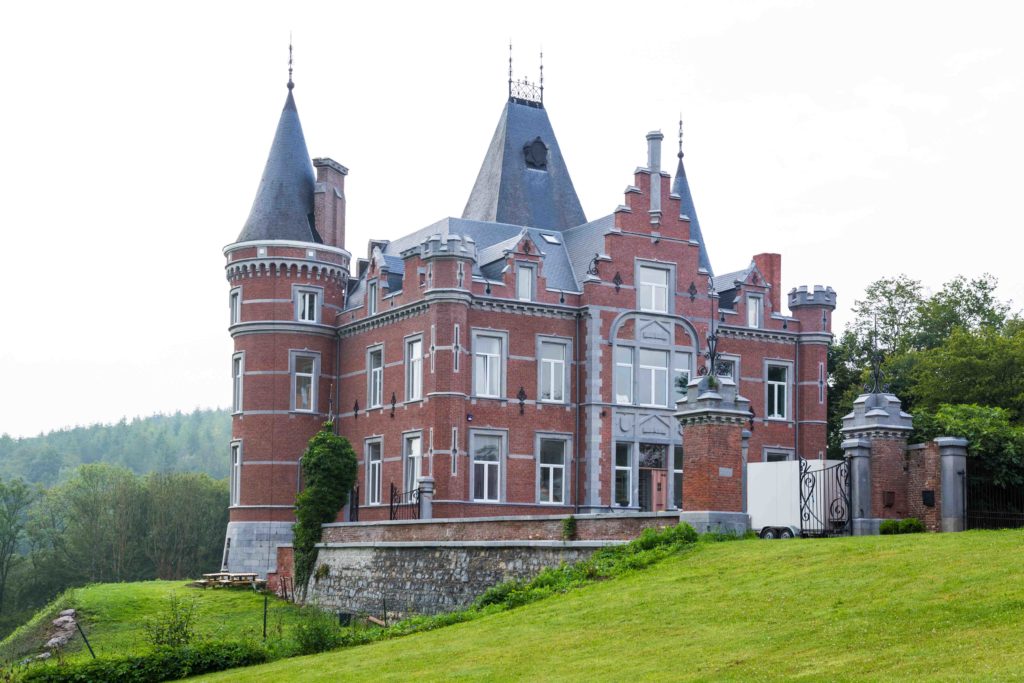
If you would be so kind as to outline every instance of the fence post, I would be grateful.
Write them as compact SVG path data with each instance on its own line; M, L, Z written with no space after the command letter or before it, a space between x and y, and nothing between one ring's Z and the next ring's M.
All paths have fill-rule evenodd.
M941 481L941 531L946 532L963 531L966 527L966 488L961 481L959 473L963 472L966 479L967 439L955 437L938 437L933 440L939 446Z
M434 493L434 479L431 477L421 477L419 480L419 519L432 519L432 500Z

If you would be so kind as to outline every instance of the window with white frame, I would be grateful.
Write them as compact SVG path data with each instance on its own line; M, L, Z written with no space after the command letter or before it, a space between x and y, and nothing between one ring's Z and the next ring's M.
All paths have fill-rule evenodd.
M297 411L313 411L316 404L315 385L316 357L311 355L295 354L293 358L293 375L292 379L293 391L293 409Z
M232 413L241 413L243 404L244 362L244 358L243 354L239 353L232 356Z
M776 419L787 419L787 401L788 367L784 365L767 364L767 390L766 417Z
M378 283L375 281L368 281L366 299L367 315L373 315L377 313L378 309Z
M241 469L242 464L241 443L233 442L230 448L231 455L230 486L230 505L235 506L240 505L240 491Z
M235 324L240 322L241 318L241 288L236 288L231 290L229 297L230 319L230 324Z
M296 292L296 312L297 320L301 322L318 322L320 318L320 295L319 291L312 289L298 289Z
M631 483L632 475L632 455L633 447L631 443L620 443L615 444L614 491L614 505L622 507L630 506L631 502L632 487Z
M406 435L404 442L404 469L403 490L407 492L417 488L419 479L422 475L422 437L419 433Z
M669 270L664 268L642 265L638 269L639 290L638 295L638 302L640 310L664 313L668 311L668 298Z
M532 265L517 264L517 298L522 301L534 301L535 269Z
M673 449L673 504L676 509L682 509L682 493L683 471L683 446L675 445Z
M747 326L756 328L762 326L763 314L763 297L755 295L747 295Z
M638 370L639 374L637 383L639 395L639 404L650 406L667 406L668 394L667 388L668 376L668 352L649 349L640 349L639 356Z
M546 504L565 504L565 460L566 440L560 439L541 438L540 442L539 473L539 503Z
M793 459L791 451L785 450L779 450L765 449L764 454L764 462L781 462Z
M540 345L540 401L564 403L565 399L566 356L567 346L564 342L542 341Z
M691 354L677 352L672 355L674 360L672 385L673 393L673 401L678 401L686 395L691 373Z
M474 395L489 397L500 397L502 389L503 359L502 347L504 338L500 336L495 336L480 334L474 337Z
M383 371L384 367L383 356L383 347L378 346L368 350L367 355L367 381L368 383L367 408L373 408L381 407L383 402Z
M366 442L366 477L367 481L366 502L369 505L381 504L382 478L382 442L378 440Z
M498 502L500 497L500 470L503 441L501 435L487 434L474 434L472 440L473 478L473 497L474 501Z
M422 338L413 338L406 341L406 401L413 401L422 399L423 363L423 347Z
M615 350L615 402L619 404L633 404L633 349L629 347L617 346Z

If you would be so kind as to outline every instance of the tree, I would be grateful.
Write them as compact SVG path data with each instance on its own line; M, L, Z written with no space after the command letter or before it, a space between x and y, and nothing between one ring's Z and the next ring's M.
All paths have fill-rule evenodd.
M219 566L229 499L227 483L223 480L215 480L204 474L190 473L152 473L145 478L147 519L144 547L146 556L151 563L157 579L179 579L192 577Z
M317 556L316 545L321 540L321 525L335 520L339 511L345 504L355 481L357 469L357 458L348 440L333 433L333 424L328 421L310 441L302 460L302 473L305 487L296 500L296 521L293 527L294 568L296 585L304 590L312 573Z
M0 613L3 610L8 578L13 567L21 559L18 550L24 535L27 518L27 512L35 497L34 491L18 478L7 483L0 480Z
M998 282L996 278L988 273L968 281L962 274L944 284L942 289L931 297L922 301L918 308L914 344L918 349L931 349L942 345L957 328L973 332L986 329L1002 330L1010 310L1010 305L997 299L995 293Z
M969 439L969 456L981 471L977 473L975 465L970 468L974 478L989 478L999 486L1024 485L1024 427L1012 424L1007 410L997 407L962 404L952 405L946 404L938 407L934 414L923 409L915 413L915 437L922 439L930 439L939 436L956 436Z
M871 348L874 339L885 354L897 353L908 350L917 331L919 309L924 300L921 282L902 274L893 278L882 278L872 283L866 288L864 298L855 301L853 308L854 320L847 328L856 335L860 348Z

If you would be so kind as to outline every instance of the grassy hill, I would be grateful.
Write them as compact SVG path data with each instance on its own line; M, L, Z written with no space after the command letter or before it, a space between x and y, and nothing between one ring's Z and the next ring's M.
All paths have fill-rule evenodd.
M148 649L143 626L144 622L167 608L169 595L173 594L183 601L196 600L196 625L199 634L215 638L239 639L262 636L263 596L248 590L204 590L189 588L185 582L165 581L142 582L97 584L67 591L36 614L31 621L0 642L0 662L11 662L38 653L47 639L47 629L60 610L72 607L78 610L80 621L97 656L141 654ZM271 598L268 613L268 629L289 630L298 617L299 608L276 598ZM66 649L65 657L67 661L85 660L91 657L80 638L75 638Z
M379 643L207 676L204 681L469 680L761 680L787 678L814 680L1005 680L1024 678L1024 530L816 540L754 541L699 545L651 567L523 607L454 626Z

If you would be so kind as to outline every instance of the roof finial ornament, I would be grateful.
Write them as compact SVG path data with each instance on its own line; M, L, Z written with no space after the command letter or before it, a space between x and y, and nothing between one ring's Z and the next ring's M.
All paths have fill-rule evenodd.
M679 124L678 139L678 158L682 159L684 155L682 147L683 141L683 124L682 117L680 112Z
M293 55L292 36L290 31L289 42L289 49L288 72L289 77L288 79L287 88L291 90L295 87L292 79L293 67Z
M543 103L544 79L543 66L543 51L541 47L540 56L539 86L540 92L540 99L542 105Z
M509 97L510 99L512 96L512 85L513 81L512 58L512 42L510 38L509 47L509 77L508 81Z

